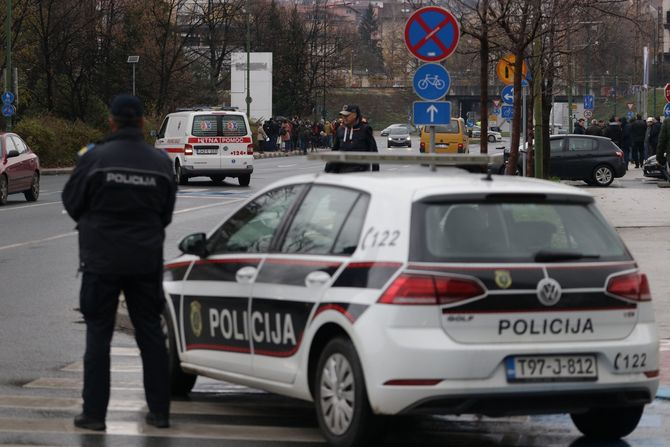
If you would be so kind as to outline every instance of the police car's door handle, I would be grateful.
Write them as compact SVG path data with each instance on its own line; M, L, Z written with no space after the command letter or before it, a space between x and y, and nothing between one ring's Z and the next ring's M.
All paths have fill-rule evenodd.
M240 269L236 272L236 281L239 283L245 283L247 284L252 282L255 278L257 272L257 268L251 266L247 266Z
M320 287L330 281L331 277L328 273L321 271L315 271L308 274L305 279L305 283L308 288L315 288Z

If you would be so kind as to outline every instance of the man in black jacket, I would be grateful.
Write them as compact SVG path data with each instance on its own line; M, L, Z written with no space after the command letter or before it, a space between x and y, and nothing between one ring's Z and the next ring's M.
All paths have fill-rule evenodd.
M145 393L149 410L145 422L160 428L169 427L169 391L168 356L160 319L164 304L162 285L163 246L166 226L171 222L175 201L176 187L172 165L167 154L145 143L142 131L144 123L142 103L135 96L119 95L111 102L109 123L112 132L105 140L81 149L78 162L62 193L63 203L69 215L76 221L79 234L79 270L83 272L80 300L80 308L86 323L86 351L84 357L83 412L74 418L75 427L103 431L110 392L110 347L120 292L124 293L142 357Z
M337 130L333 147L333 151L359 151L378 152L377 146L373 134L372 128L362 120L362 116L358 105L345 105L340 113L343 120L342 125ZM325 172L338 173L369 171L379 171L379 164L363 164L332 162L328 162L325 167Z

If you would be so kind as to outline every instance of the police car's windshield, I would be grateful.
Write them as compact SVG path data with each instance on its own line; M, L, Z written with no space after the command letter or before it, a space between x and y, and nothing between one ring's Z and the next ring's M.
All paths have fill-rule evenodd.
M631 260L630 255L616 234L592 205L573 203L500 203L472 202L468 203L426 203L416 204L412 227L411 260L442 262L459 261L482 262L580 262Z

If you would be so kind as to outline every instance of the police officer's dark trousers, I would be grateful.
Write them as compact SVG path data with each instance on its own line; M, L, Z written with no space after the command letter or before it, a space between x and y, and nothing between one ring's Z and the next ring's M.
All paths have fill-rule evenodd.
M114 328L119 294L123 290L132 323L135 329L135 338L140 349L143 366L144 386L147 403L151 413L169 414L169 392L168 357L165 336L161 328L160 316L164 306L161 274L121 276L84 272L80 296L80 308L85 320L87 328L84 362L83 410L86 415L101 420L105 419L110 393L110 346Z

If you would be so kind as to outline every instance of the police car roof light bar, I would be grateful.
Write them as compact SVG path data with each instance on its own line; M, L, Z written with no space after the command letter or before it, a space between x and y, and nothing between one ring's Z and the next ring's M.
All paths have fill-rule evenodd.
M373 163L386 164L420 165L431 164L453 166L468 166L479 165L502 164L504 156L503 154L469 155L471 154L384 154L367 152L347 151L328 151L330 152L312 153L307 155L308 160L313 160L368 164Z

